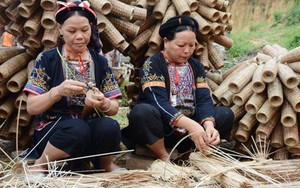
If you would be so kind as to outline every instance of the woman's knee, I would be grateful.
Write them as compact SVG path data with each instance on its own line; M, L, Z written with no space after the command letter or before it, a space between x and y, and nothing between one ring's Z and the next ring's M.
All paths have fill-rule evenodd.
M129 117L129 124L137 124L141 125L144 123L142 122L147 122L155 120L160 120L161 118L159 110L157 109L153 106L149 104L143 103L139 104L137 104L131 111Z

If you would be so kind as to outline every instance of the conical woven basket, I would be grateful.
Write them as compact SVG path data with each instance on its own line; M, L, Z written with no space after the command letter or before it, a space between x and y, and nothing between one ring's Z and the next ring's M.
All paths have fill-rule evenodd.
M277 75L278 70L277 65L277 64L273 59L266 62L264 67L263 70L262 74L262 78L265 83L269 83L273 82L275 78Z
M218 39L218 36L220 36L220 34L223 28L222 27L218 22L215 22L207 21L209 24L211 28L211 31L210 32L215 35L215 42L217 37Z
M170 18L176 16L177 12L176 13L176 8L175 7L172 3L168 8L166 12L162 21L162 23L164 23Z
M10 92L15 93L19 92L23 87L27 81L27 76L28 78L27 72L27 68L26 68L22 70L17 73L8 80L7 85L8 88Z
M226 23L228 22L229 16L227 13L228 12L225 12L219 11L219 17L218 21L225 24Z
M292 89L298 86L299 82L297 75L294 72L290 67L284 64L279 63L277 64L278 68L278 74L281 81L287 88Z
M215 22L219 19L220 15L219 11L213 8L208 7L205 5L201 3L200 2L199 8L198 6L197 12L204 17L213 22Z
M290 105L288 101L285 101L282 107L281 117L281 121L280 119L282 125L286 127L291 127L295 125L297 121L297 114L294 110L292 106Z
M207 72L206 73L206 77L210 79L216 83L216 84L220 85L223 81L222 75L217 73L213 73L209 71Z
M287 146L291 147L296 146L299 142L299 136L298 127L298 123L297 123L291 127L284 127L283 125L283 136L284 144Z
M115 26L118 31L127 35L132 38L136 37L139 31L140 27L130 22L120 19L113 17L109 17L109 19L114 26Z
M262 50L265 54L269 55L274 58L278 56L278 52L276 48L275 48L270 45L265 45L262 49Z
M210 63L209 59L208 54L207 44L205 43L203 43L203 51L200 57L200 60L201 62L204 66L206 70L209 70L210 66Z
M118 16L126 18L130 20L132 20L133 16L134 8L133 6L129 5L117 0L110 0L112 6L111 13L115 15L116 16Z
M9 117L14 111L15 110L14 106L15 98L16 100L16 95L12 95L10 96L1 104L0 109L0 118L5 119Z
M44 12L40 11L36 11L25 23L24 27L24 31L28 34L34 36L35 34L36 36L39 31L41 27L41 26L40 22L41 24L42 13Z
M22 110L26 110L27 102L27 95L24 93L22 92L21 91L16 99L14 104L15 108Z
M199 6L199 2L196 0L186 0L190 8L190 9L192 12L197 10Z
M257 124L258 121L256 120L255 115L255 114L246 113L239 122L239 127L244 130L248 132L251 132L253 127Z
M233 40L226 36L222 35L216 35L215 38L214 42L215 42L225 47L226 48L231 48L233 44Z
M298 155L300 154L300 143L299 143L294 146L289 147L287 148L288 152L290 152L292 154L297 154ZM298 156L299 158L300 156Z
M206 76L206 80L208 85L212 92L216 90L218 88L218 84L214 82L214 81L207 77Z
M19 125L23 127L25 127L29 125L30 121L32 116L29 114L28 114L27 110L21 110L20 112L19 121Z
M253 94L247 102L246 101L245 108L248 113L256 114L257 112L260 108L265 102L267 99L267 94L264 92L260 93L253 93Z
M176 9L179 15L184 15L189 16L191 15L191 11L189 6L187 2L183 0L172 0L172 2Z
M146 8L148 6L147 1L148 0L138 0L135 5L136 6L142 8Z
M37 49L42 47L42 43L41 43L44 33L44 29L40 29L38 33L36 34L38 35L30 35L27 39L29 44L31 48L33 48Z
M112 10L112 6L113 6L111 1L105 0L97 1L99 0L89 0L89 1L91 5L95 10L100 12L101 14L105 15L109 14Z
M300 61L300 55L299 57L300 51L300 47L298 47L294 49L281 56L280 55L280 59L279 57L281 63L288 63L293 62Z
M299 73L300 73L300 61L296 62L289 63L287 64L294 72Z
M22 36L24 31L24 25L26 21L26 19L24 18L19 18L19 19L12 23L12 25L10 27L11 34L17 36Z
M18 6L18 10L20 15L26 18L28 18L38 9L39 5L39 1L35 1L35 3L33 5L29 6L27 6L22 3ZM37 11L40 12L42 11Z
M219 69L223 67L224 66L223 55L213 44L209 44L207 45L208 49L208 52L210 61L213 65L215 69Z
M152 34L151 35L149 39L148 44L149 48L155 49L159 49L162 43L162 39L159 34L159 30L161 25L161 22L158 22L155 27Z
M283 92L282 85L279 79L276 77L272 83L269 83L267 90L268 97L269 103L272 105L270 106L278 107L282 105L284 99L283 96Z
M132 16L132 20L145 20L147 17L147 9L145 8L134 7L133 15Z
M264 124L262 123L259 124L256 130L256 134L258 137L258 135L262 138L268 138L270 137L272 132L277 124L280 124L279 118L280 120L280 110L278 110L275 114L273 118L271 120Z
M147 4L151 6L157 5L155 4L160 0L147 0Z
M194 54L198 59L200 57L204 50L204 46L202 44L198 43L196 43L195 50L194 49Z
M106 27L106 23L109 22L110 22L104 15L97 12L96 11L97 21L97 26L100 33L103 32Z
M198 1L206 5L207 6L212 8L216 6L217 2L217 0L200 0ZM200 4L199 6L201 6Z
M244 107L242 106L234 105L230 108L234 114L234 120L237 121L247 113Z
M55 27L51 29L45 29L44 34L41 41L44 47L47 48L51 48L56 46L58 41L59 33L59 31L57 27Z
M262 78L262 76L265 64L264 63L260 63L256 70L255 71L252 78L252 89L254 93L261 93L265 90L266 86Z
M273 44L272 47L277 50L279 56L287 53L289 51L287 49L277 44Z
M234 97L234 92L233 94L230 90L226 90L223 94L221 98L220 99L221 103L225 106L231 106L233 102L232 99L233 95Z
M0 64L1 64L6 61L14 57L14 56L18 56L17 55L25 52L25 49L16 47L5 47L7 48L3 48L0 52Z
M256 57L258 60L258 62L266 62L273 59L271 56L263 53L258 52L256 56Z
M283 126L279 123L277 123L274 129L271 134L271 141L270 145L274 148L280 148L284 147L283 134Z
M204 35L208 34L211 30L211 26L210 25L200 14L196 12L192 12L191 14L191 18L192 16L199 24L199 31Z
M279 108L277 107L275 107L271 106L271 105L267 99L265 102L257 112L256 115L256 119L261 123L266 123L272 118Z
M285 98L287 99L292 106L295 111L299 113L300 111L300 89L298 87L291 89L287 89L289 88L284 87L284 90L283 88Z
M10 5L5 9L5 13L8 18L13 21L16 21L19 17L20 19L20 15L18 10L18 6L20 2L18 1L16 1Z
M256 63L256 59L252 58L254 59L249 59L234 65L234 66L231 67L224 72L223 71L222 77L224 81L229 75L233 76L235 74L232 74L234 70L235 71L237 69L239 69L239 71L243 69L247 66L252 63ZM237 71L236 73L238 73Z
M240 106L244 105L253 94L252 86L251 82L249 83L238 93L234 95L232 101L233 99L233 103L239 106Z
M142 21L139 21L141 22L136 24L140 26L140 28L138 35L139 34L140 34L151 27L151 26L156 25L157 21L153 16L154 15L149 15L151 16L148 16L146 20Z
M167 10L168 6L170 2L170 0L159 0L161 1L157 1L159 2L155 5L152 13L154 17L155 18L159 20L163 19L164 16Z
M58 0L41 0L40 3L41 7L46 11L51 11L56 9L57 8L57 4L56 1Z
M9 93L10 95L10 92L7 87L6 84L6 82L4 82L0 84L0 99L1 99L5 98Z
M130 45L127 41L123 41L125 42L121 43L121 45L116 48L116 49L122 53L123 55L127 56L128 54L129 49Z
M140 49L144 46L146 45L150 38L154 29L157 26L153 25L155 26L152 26L146 30L142 33L137 36L131 43L133 47L136 51Z
M55 27L56 27L55 15L55 11L44 11L41 19L41 25L46 29L51 29Z
M272 158L275 160L288 160L289 158L289 153L287 149L288 148L283 147L285 148L280 148L277 150L276 151L273 156Z
M105 29L104 29L102 33L101 33L103 38L107 38L105 39L110 42L114 47L119 47L125 40L125 39L121 34L110 21L107 20Z
M243 129L241 128L243 127L239 126L236 132L235 136L236 140L239 140L237 141L244 143L245 141L246 143L249 138L251 134L250 132Z

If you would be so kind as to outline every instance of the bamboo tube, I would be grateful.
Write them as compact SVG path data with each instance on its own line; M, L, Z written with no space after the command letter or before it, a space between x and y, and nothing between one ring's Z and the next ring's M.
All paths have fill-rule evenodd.
M15 74L15 73L19 71L27 65L31 58L31 56L30 55L26 53L22 53L8 60L0 66L0 81L2 81L10 77Z
M176 16L177 13L176 10L175 6L173 4L169 5L169 6L166 11L166 12L162 21L162 23L164 23L170 18Z
M232 101L233 99L233 103L239 106L240 106L244 105L253 94L254 93L252 89L252 84L250 83L248 83L240 92L234 95Z
M284 88L284 95L291 105L296 112L300 112L300 89L297 87L293 89L289 89L285 87Z
M256 56L256 57L258 60L258 61L262 62L266 62L273 59L270 55L267 55L263 53L258 52Z
M109 0L112 6L111 13L116 16L123 17L130 20L133 18L134 7L130 5L124 3L117 0ZM97 2L98 4L98 1Z
M199 31L204 35L208 34L211 30L210 24L198 13L196 12L192 12L191 15L191 17L195 19L199 24Z
M160 20L156 25L148 41L148 44L149 48L155 49L159 49L163 41L162 40L162 39L159 34L159 31L161 24Z
M18 6L18 10L20 15L26 18L28 18L38 9L39 5L39 1L35 1L35 3L33 5L29 6L24 5L24 3L22 3ZM39 10L38 12L40 12Z
M239 128L240 128L248 132L251 132L253 127L257 124L258 121L256 120L255 115L255 114L246 113L239 122Z
M24 93L22 92L21 91L16 99L14 104L15 108L22 110L26 110L27 99L27 95Z
M57 27L55 27L51 29L45 29L43 36L41 41L43 46L46 48L51 48L57 45L59 35L59 31Z
M215 35L215 39L214 41L218 43L220 43L223 41L218 41L217 37L222 35L219 35L221 32L223 28L222 27L219 23L215 22L206 21L209 23L209 24L211 28L211 31L210 32ZM230 45L228 44L227 43L229 43L230 42L226 42L226 43L226 45ZM225 46L225 41L224 44Z
M136 51L140 49L144 46L146 45L150 38L152 34L152 33L156 26L154 26L156 25L152 26L146 30L142 33L137 36L131 43L133 47Z
M26 19L22 17L18 19L14 22L12 24L10 27L11 34L17 36L22 36L24 31L24 25L26 21Z
M213 81L217 84L220 85L222 83L223 79L221 75L216 73L213 73L209 71L207 72L206 73L206 77L207 77Z
M184 15L189 16L191 15L191 11L189 6L187 2L182 0L172 0L172 2L176 9L179 15Z
M267 96L265 92L261 93L257 94L258 93L253 93L253 94L250 98L245 105L245 108L248 113L256 114L261 107L265 102L267 100Z
M278 122L275 126L275 127L272 133L271 134L271 141L270 145L274 148L280 148L284 147L283 134L283 126L279 123Z
M147 4L151 6L153 6L159 1L157 0L147 0Z
M264 91L266 86L264 82L263 81L262 77L263 71L265 64L261 63L262 64L259 64L253 75L252 80L252 89L254 93L260 93Z
M287 160L289 158L289 154L287 148L279 148L274 154L273 159L276 160Z
M288 152L292 153L293 154L300 154L300 143L299 143L294 146L287 147Z
M297 123L291 127L284 127L283 125L283 136L284 144L287 146L292 147L298 144L299 142L299 136L298 127L298 123Z
M245 141L246 143L249 138L251 134L250 132L245 130L241 127L239 126L235 135L236 140L239 140L237 141L244 143Z
M209 20L213 22L215 22L219 19L220 15L219 11L213 8L211 8L207 6L202 3L200 3L198 8L197 11L198 13Z
M24 31L28 34L34 36L32 35L37 35L37 34L39 31L41 27L40 20L41 22L42 14L44 12L40 11L37 11L29 18L28 19L25 23L24 27Z
M256 134L258 137L258 135L263 138L268 138L270 137L272 132L276 126L276 125L281 123L279 122L280 116L280 110L278 110L275 114L273 118L272 118L266 123L260 123L257 128L256 130Z
M291 127L296 124L297 118L297 114L289 103L290 102L286 101L283 103L281 117L281 122L283 126L287 127Z
M278 69L278 74L281 81L287 88L292 89L298 86L299 82L297 75L296 75L290 67L284 64L277 63Z
M196 0L186 0L190 8L190 9L192 12L197 10L199 6L199 2Z
M204 46L201 44L197 42L196 45L194 52L194 54L195 56L200 57L204 50Z
M224 66L223 55L213 44L209 44L207 45L208 49L209 59L210 61L213 65L215 69L219 69L223 67Z
M289 51L285 48L284 48L281 46L277 44L273 44L272 47L276 49L278 52L278 54L279 56L284 54L288 52Z
M133 15L132 16L132 20L146 20L147 16L147 10L146 8L134 7Z
M215 42L225 47L226 48L231 48L233 44L233 40L228 37L227 37L223 35L218 35L216 36L215 37Z
M200 61L204 66L207 71L209 68L210 60L209 62L208 51L207 44L205 43L201 44L203 45L203 51L200 57Z
M166 11L167 11L168 6L170 2L170 0L159 0L161 1L157 1L159 2L155 5L152 13L154 17L155 18L159 20L163 19L164 16Z
M151 15L152 16L148 16L147 19L137 25L141 26L140 27L140 29L138 35L145 31L145 30L149 29L149 28L157 23L157 20Z
M275 48L270 45L266 44L268 45L265 45L262 49L262 50L265 54L269 55L274 58L278 56L278 52Z
M57 7L57 5L56 0L41 0L40 5L45 11L51 11L56 9Z
M102 33L101 32L102 36L102 37L106 38L106 40L110 42L113 46L114 47L116 48L120 46L125 40L123 36L121 34L111 22L107 19L106 22L106 26Z
M257 120L261 123L266 123L273 117L277 110L280 110L278 109L280 108L276 107L271 106L271 105L267 99L258 111L257 110L256 116Z
M281 63L288 63L300 61L299 52L300 54L300 47L298 47L280 56L279 59Z
M37 49L42 47L42 43L41 42L43 38L44 33L44 29L40 29L38 33L36 34L38 35L31 35L27 38L28 42L29 43L31 48L33 48Z
M231 106L233 102L232 99L233 95L234 97L234 92L233 94L230 90L226 90L228 91L225 91L220 99L221 103L225 106Z
M127 56L128 54L130 44L126 41L124 41L120 46L116 48L117 50L121 52L124 56Z
M234 105L230 108L234 114L234 120L237 121L247 113L244 107L242 106Z
M106 27L106 23L109 22L110 22L104 15L97 12L96 11L97 21L97 26L100 33L102 33Z
M111 11L112 13L112 6L113 6L111 1L107 0L103 0L99 1L95 0L89 0L90 3L93 8L97 11L104 15L106 15L110 13Z
M26 108L25 110L21 110L19 118L19 125L23 127L24 127L28 126L32 117L27 111Z
M41 18L41 25L46 29L51 29L55 27L56 27L55 15L55 11L44 11Z
M229 16L226 12L220 11L219 12L219 18L220 19L216 20L222 23L226 23L228 21L229 17Z
M208 84L208 85L212 92L216 90L218 88L218 84L214 82L214 81L207 77L206 76L206 80Z
M283 102L283 91L282 86L280 80L276 77L273 82L269 84L267 89L268 99L270 104L275 107L280 107Z
M7 97L9 93L10 95L10 92L6 86L7 81L6 83L5 81L1 83L0 84L0 99L2 99L6 97L6 95Z
M241 66L243 67L239 68L239 72L241 70L252 63L256 63L256 59L252 58L254 59L249 59L244 61L237 64L236 64L225 71L222 75L223 80L225 80L228 76L232 74L232 72L236 70L236 69Z
M5 9L5 13L8 18L13 21L16 21L20 16L18 9L18 4L19 6L20 2L19 0L16 0Z
M273 82L275 78L277 75L278 69L277 64L274 59L267 61L264 66L262 73L262 79L265 83L269 83Z
M16 98L16 95L12 95L8 97L4 102L4 103L1 104L0 109L0 118L6 119L7 118L10 116L11 116L15 109L14 107L14 103Z
M216 6L217 2L217 0L199 0L199 1L207 6L212 8Z
M7 87L10 92L15 93L19 92L23 87L27 81L27 76L28 78L27 72L27 68L25 68L23 69L10 78L7 83Z
M207 42L205 43L213 45L211 44L213 43L215 39L215 35L213 34L208 34L204 35L201 33L197 33L196 36L197 36L197 40L200 41Z
M13 57L25 52L25 49L16 47L7 47L3 48L0 52L0 64L2 64L6 61L12 58L13 58Z
M130 22L120 19L113 17L109 17L109 19L111 22L116 28L120 32L125 34L130 37L136 37L139 31L140 27Z
M232 79L228 86L228 89L233 93L237 93L241 91L241 89L245 87L251 80L256 69L257 69L258 65L254 63L251 64L241 71L236 75L235 74L234 79Z
M147 0L138 0L135 5L135 6L143 8L146 8L147 6Z
M287 64L294 72L299 73L300 73L300 61L296 62L292 62Z

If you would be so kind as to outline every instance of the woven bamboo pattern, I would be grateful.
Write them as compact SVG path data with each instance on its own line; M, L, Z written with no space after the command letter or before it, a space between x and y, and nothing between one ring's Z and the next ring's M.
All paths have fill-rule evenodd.
M210 68L210 61L208 56L208 52L207 45L205 44L203 44L203 50L201 55L200 58L201 63L203 64L206 70L209 70Z
M223 80L222 75L217 73L212 73L211 71L207 71L209 72L206 72L206 77L210 79L216 83L216 84L220 85L221 84Z
M256 56L256 57L259 63L260 62L266 62L273 59L271 56L263 53L258 52Z
M223 67L224 65L223 56L224 55L220 53L213 44L209 44L207 45L208 49L208 52L210 61L216 69L219 69Z
M15 93L19 92L23 87L27 81L27 76L28 78L27 72L27 68L24 68L24 69L20 71L10 78L7 83L7 87L10 92Z
M264 91L266 87L265 83L264 82L262 77L265 64L261 63L260 63L254 73L252 79L252 88L253 92L258 93L260 93Z
M280 57L280 62L283 63L287 63L300 61L299 52L300 54L300 47L298 47L288 52L281 56Z
M270 137L272 132L277 124L280 124L280 110L279 110L275 113L274 117L273 117L266 123L259 123L258 127L257 128L255 134L256 132L256 136L260 136L262 138L268 138Z
M188 16L191 15L191 11L189 6L187 2L182 0L172 0L172 2L174 5L179 15L184 15Z
M228 37L227 37L223 35L219 35L215 36L215 42L227 48L231 48L233 44L233 40Z
M283 126L279 123L277 123L272 133L271 134L271 141L270 145L274 148L280 148L284 147L283 134L282 135L283 130Z
M132 20L145 20L147 17L147 10L146 8L134 7L133 15L132 16Z
M112 10L112 3L110 1L106 0L96 1L98 0L89 0L90 3L94 9L98 11L102 14L105 15L109 14Z
M14 103L15 108L22 110L26 110L27 96L25 93L21 92L20 92L15 101L15 105Z
M18 6L20 2L18 1L16 1L14 2L8 6L8 7L5 11L6 16L12 20L15 21L20 17L20 15L18 11Z
M26 19L22 18L17 19L15 22L13 22L10 28L10 31L12 35L19 36L23 35L24 29L24 25L26 21Z
M158 22L155 27L152 34L151 35L149 39L148 44L149 48L155 49L159 50L162 43L163 42L162 39L159 35L159 29L161 24L162 23Z
M42 47L42 43L41 42L43 38L44 32L43 30L39 30L39 32L35 35L30 35L27 39L29 44L31 48L33 48L37 49Z
M288 148L281 148L277 150L276 151L273 156L274 160L287 160L289 157L289 153L287 149Z
M189 6L191 11L196 11L197 10L199 6L199 2L196 0L186 0Z
M42 8L46 11L51 11L56 9L57 7L56 0L41 0L40 4Z
M196 43L195 50L194 51L194 55L198 57L199 58L202 54L204 50L204 46L202 44L198 43Z
M230 90L226 90L223 94L221 98L220 99L221 103L225 106L231 106L233 102L232 99L233 95L234 97L234 92L233 94Z
M25 50L20 48L12 47L8 47L4 48L4 49L0 51L0 64L1 64L8 60L17 55L25 52Z
M219 19L220 15L219 11L214 8L207 7L207 6L202 3L200 3L198 8L197 11L198 13L209 20L214 22L218 20Z
M28 18L38 9L39 5L39 1L35 1L35 3L33 5L29 6L27 6L23 3L22 3L18 6L18 10L20 15L26 18Z
M138 0L135 4L135 6L142 8L146 8L148 4L147 5L147 0Z
M147 0L147 4L152 5L150 6L154 6L159 0Z
M170 0L159 0L161 1L157 1L159 2L154 6L153 13L154 18L159 19L157 20L162 19L163 19L163 18L165 14L165 13L167 10Z
M216 6L217 2L217 0L198 0L207 6L212 8Z
M38 12L36 12L25 22L24 29L25 32L30 35L36 35L39 31L39 30L41 27L40 21L42 17L42 12L36 11Z
M290 147L292 147L298 144L299 142L299 136L298 127L298 123L297 123L291 127L283 127L283 136L284 144Z
M256 114L257 112L260 108L265 102L267 100L267 96L266 93L262 92L264 93L253 93L253 94L250 98L245 105L245 108L248 113Z
M4 82L0 84L0 99L3 99L4 98L10 93L6 85L7 82Z
M129 37L136 37L139 31L140 27L132 23L125 20L120 19L113 17L109 17L109 19L114 26L115 26L117 30L118 28L118 31L125 34Z
M280 80L276 77L274 81L268 85L267 92L269 102L272 106L277 107L281 106L283 102L284 98L283 95L283 91L282 86Z
M55 27L56 28L49 29L45 29L45 31L42 39L42 43L46 48L50 48L55 46L57 43L59 34L59 30Z
M177 12L176 13L176 8L175 7L172 3L168 8L166 12L162 21L162 23L164 23L170 18L174 16L176 16Z
M41 19L41 24L43 27L43 28L47 29L51 29L55 27L56 26L55 15L55 11L44 11Z
M150 38L154 29L155 29L155 25L146 30L142 33L137 36L132 42L132 44L135 50L139 50L140 49L146 44L147 44L147 40L148 42Z
M294 72L290 67L284 64L277 63L278 69L278 74L281 81L287 88L292 89L298 86L299 82L297 75Z
M204 35L209 33L211 31L211 27L209 23L198 13L196 12L192 12L191 14L191 18L192 17L198 21L199 25L199 30L203 35L204 33Z
M133 6L126 4L117 0L109 0L112 6L112 7L111 11L114 15L126 18L130 20L132 19L134 10Z
M102 33L103 37L107 39L113 46L118 47L122 44L125 40L123 36L121 34L109 20L107 20L105 29L104 29Z
M237 139L238 141L243 143L247 141L249 138L251 134L251 133L245 130L241 127L239 126L235 134L236 141Z
M275 107L271 106L271 105L267 99L258 111L257 110L256 116L257 120L261 123L267 123L273 116L279 108L277 107Z
M273 81L277 75L278 69L276 65L276 64L275 60L272 59L266 62L264 67L263 69L262 78L265 83L269 83L273 82Z
M283 89L284 93L284 95L289 102L292 106L293 108L296 112L300 112L300 89L297 87L292 89L285 88Z
M287 64L294 72L299 73L300 73L300 61L296 62L289 63Z
M246 60L237 64L236 64L228 69L224 72L223 71L222 77L224 81L230 74L231 76L235 74L236 73L233 73L239 66L240 68L239 67L239 71L243 69L250 64L256 62L256 60L252 59L248 60ZM243 66L241 67L240 66Z
M29 125L30 121L32 116L29 114L28 114L27 110L21 110L20 112L19 121L19 125L23 127L25 127Z
M270 45L265 45L262 49L262 50L265 54L269 55L274 58L275 57L279 56L278 55L278 51L275 49L277 48L275 48Z
M212 92L214 91L218 88L218 84L216 83L212 80L207 77L206 76L206 80L208 85Z
M221 45L227 45L223 47L227 47L226 48L230 45L227 43L218 41L219 36L223 36L221 34L223 28L219 23L215 22L206 21L209 23L209 24L211 28L211 33L215 35L215 41L213 41Z
M243 106L253 94L254 93L252 89L252 84L250 83L248 83L240 92L234 95L232 101L233 99L233 103L239 106Z
M281 120L280 120L282 125L286 127L291 127L295 125L297 121L297 114L294 110L292 106L290 105L288 101L285 101L282 107L282 111Z
M7 118L14 112L15 108L14 109L14 104L16 97L16 95L13 95L9 97L1 104L0 109L0 118L6 119Z
M255 119L255 114L246 113L239 122L239 128L240 128L248 132L251 132L252 128L256 125L257 121L256 117Z

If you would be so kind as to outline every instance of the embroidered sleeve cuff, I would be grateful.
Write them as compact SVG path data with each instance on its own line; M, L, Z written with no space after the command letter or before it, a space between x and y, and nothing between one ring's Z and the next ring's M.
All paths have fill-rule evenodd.
M205 124L203 123L207 121L212 121L215 127L215 119L211 117L210 117L203 119L200 123L201 125Z

